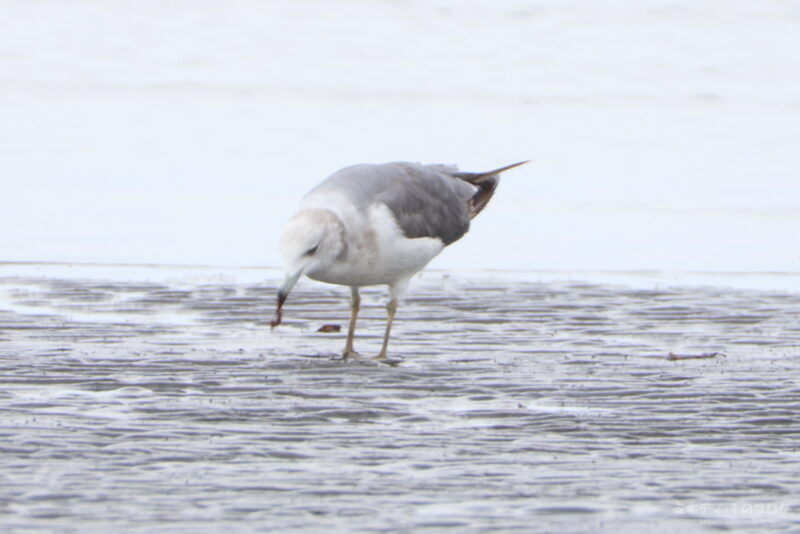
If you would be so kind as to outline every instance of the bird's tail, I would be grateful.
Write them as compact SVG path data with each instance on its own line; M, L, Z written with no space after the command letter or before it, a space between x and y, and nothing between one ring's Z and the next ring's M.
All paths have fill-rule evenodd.
M451 175L455 177L470 183L478 188L469 201L470 215L471 219L477 216L483 209L492 197L499 183L500 174L503 172L524 164L529 162L527 160L485 172L478 173L456 172Z

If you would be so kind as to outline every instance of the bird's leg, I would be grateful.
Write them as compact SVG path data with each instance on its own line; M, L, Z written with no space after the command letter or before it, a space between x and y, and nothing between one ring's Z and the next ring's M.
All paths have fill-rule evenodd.
M376 359L381 360L387 359L386 358L387 349L392 325L397 307L397 296L395 291L391 291L390 299L387 305L387 320L382 349Z
M353 356L358 356L353 347L353 343L357 316L360 309L360 297L358 287L351 287L351 312L346 344L342 357L347 358Z

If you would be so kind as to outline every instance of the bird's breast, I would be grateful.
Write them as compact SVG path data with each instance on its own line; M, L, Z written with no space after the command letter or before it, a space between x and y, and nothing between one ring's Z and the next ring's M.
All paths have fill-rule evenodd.
M385 205L377 204L369 209L367 224L359 224L360 231L349 231L347 253L344 257L307 273L310 278L324 282L352 286L362 286L387 284L391 285L409 278L428 264L444 247L443 242L436 238L425 237L412 239L405 237L397 224L391 211Z

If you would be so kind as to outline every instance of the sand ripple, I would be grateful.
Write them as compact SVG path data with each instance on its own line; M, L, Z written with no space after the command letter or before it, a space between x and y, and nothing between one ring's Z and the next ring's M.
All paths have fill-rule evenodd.
M800 461L800 295L713 289L640 290L594 285L478 281L444 277L419 282L399 312L392 349L400 365L334 361L346 332L316 333L321 324L346 324L346 291L307 284L288 300L284 325L272 333L267 325L273 309L275 284L139 283L16 277L0 279L0 474L0 519L10 528L51 530L71 525L98 532L223 530L300 532L357 531L588 532L700 531L744 527L753 530L785 530L797 525ZM367 355L378 351L383 325L383 292L366 291L357 348ZM668 353L687 355L721 353L713 358L668 361Z

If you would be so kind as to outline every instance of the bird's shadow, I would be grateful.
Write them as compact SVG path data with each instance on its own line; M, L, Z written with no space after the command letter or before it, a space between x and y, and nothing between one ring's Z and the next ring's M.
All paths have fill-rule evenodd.
M343 364L357 365L374 367L378 367L385 365L392 367L397 367L403 360L388 358L381 359L371 358L346 356L339 354L336 355L330 356L329 355L328 360L333 362L337 362Z

